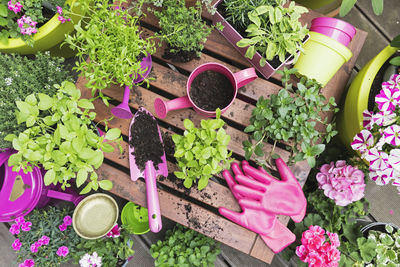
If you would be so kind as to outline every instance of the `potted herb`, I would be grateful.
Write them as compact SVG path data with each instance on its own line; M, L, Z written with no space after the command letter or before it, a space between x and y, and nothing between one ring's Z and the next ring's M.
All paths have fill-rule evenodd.
M208 36L214 27L208 27L205 21L202 20L201 15L203 9L202 6L202 1L197 0L194 6L186 7L185 0L164 0L163 2L161 11L155 10L153 11L155 16L159 19L159 25L161 28L161 35L167 44L163 57L166 59L179 62L188 62L195 58L199 58L203 49Z
M18 266L58 266L62 263L69 262L76 251L80 240L74 231L71 225L72 221L71 216L73 211L69 208L58 208L49 206L45 209L35 209L27 217L19 217L15 219L15 223L11 225L10 232L17 237L12 245L13 250L17 252L17 261L22 264Z
M150 251L151 255L155 260L155 266L214 266L217 257L220 253L219 245L212 239L201 234L193 230L186 228L182 225L178 225L172 230L168 230L164 241L159 240L159 241L151 246Z
M175 144L175 150L174 157L176 158L180 171L173 172L177 178L185 180L183 183L186 188L191 188L194 183L198 182L198 189L201 190L207 186L209 178L213 175L217 174L224 169L228 169L230 163L234 160L229 158L233 152L228 152L227 147L230 141L230 137L223 128L225 122L220 118L221 112L218 108L216 114L216 119L208 120L201 120L201 128L196 128L191 120L187 119L184 120L184 126L186 129L183 136L175 134L172 137Z
M75 263L81 266L121 266L132 258L135 250L132 250L133 242L128 231L123 227L115 226L105 237L94 240L89 240L82 238L77 246L77 251L73 255ZM90 264L97 264L95 265L88 265Z
M7 134L13 134L17 135L26 129L26 125L18 124L14 111L15 107L15 100L20 100L33 93L43 93L51 96L55 94L57 90L52 84L59 84L63 81L68 80L73 80L62 58L51 57L47 51L46 53L37 53L33 59L29 59L25 57L17 55L0 54L0 78L0 98L2 103L0 106L0 148L7 148L12 147L12 143L3 139Z
M16 113L17 123L26 125L26 130L16 135L11 133L5 137L5 141L10 141L18 152L10 156L8 163L16 171L22 169L26 172L32 171L33 167L41 165L47 171L44 177L45 185L60 183L62 189L71 186L70 180L75 179L76 186L81 187L89 176L90 182L82 189L81 194L88 193L92 189L96 190L100 187L105 190L111 189L112 183L107 180L97 181L97 174L93 171L100 167L104 158L103 152L111 152L115 149L111 144L115 142L119 144L121 131L117 128L109 129L104 136L99 136L91 121L96 118L96 113L91 111L95 107L90 100L80 98L80 92L72 82L63 82L61 86L55 85L58 90L56 94L51 97L45 94L37 93L28 95L24 101L16 101L17 109Z
M252 112L252 116L250 120L250 125L246 127L244 131L251 134L248 140L243 142L246 159L250 159L254 152L256 159L259 165L264 166L273 166L270 162L274 154L274 148L269 154L265 156L263 150L264 143L270 138L274 141L274 147L279 142L285 142L291 153L289 160L289 164L306 159L311 168L315 166L315 158L325 150L324 141L329 142L333 136L338 133L334 129L334 122L328 123L326 118L321 120L321 113L326 112L337 112L336 103L332 96L328 101L321 93L321 85L314 80L310 80L302 77L299 82L295 85L288 82L291 74L296 73L296 69L286 70L285 68L285 72L279 72L283 75L282 80L284 88L281 89L278 94L274 94L268 99L260 98ZM318 123L324 125L327 130L320 130L316 127Z
M142 68L141 63L142 58L147 57L155 52L155 48L154 37L145 37L139 26L139 20L142 14L141 10L145 0L141 0L135 3L133 7L125 8L126 0L114 4L105 0L93 0L82 3L82 9L90 19L87 23L80 22L74 26L76 32L66 37L65 41L72 49L76 49L78 60L74 69L79 72L88 80L87 87L92 89L92 96L97 92L102 99L108 104L107 99L101 91L111 84L116 84L122 86L130 86L133 78L143 77L148 68ZM147 78L140 83L148 82ZM88 55L90 60L86 60Z
M29 1L10 0L10 1L4 0L0 2L0 52L11 53L30 54L54 48L64 40L66 34L73 31L73 23L76 23L80 18L80 11L79 1L73 0ZM45 24L38 28L40 24ZM68 16L64 15L67 11Z
M291 2L288 6L284 7L286 0L263 0L257 1L257 5L251 5L239 0L220 0L215 3L217 10L213 17L213 23L221 23L224 27L222 34L241 54L248 58L251 64L267 79L278 69L290 61L296 61L298 55L298 51L302 51L302 43L305 41L308 31L306 27L301 25L299 21L300 16L308 10Z

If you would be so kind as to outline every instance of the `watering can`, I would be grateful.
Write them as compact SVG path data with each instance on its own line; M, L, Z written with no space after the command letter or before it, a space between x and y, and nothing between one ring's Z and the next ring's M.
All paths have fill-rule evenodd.
M36 207L44 207L48 202L52 198L73 202L76 206L85 196L80 196L71 190L67 190L66 192L60 192L58 187L53 185L45 186L43 181L44 171L42 168L35 167L32 172L24 173L22 169L18 172L14 172L7 162L10 156L17 152L11 149L7 149L0 153L0 222L9 222L20 216L24 216L28 214Z

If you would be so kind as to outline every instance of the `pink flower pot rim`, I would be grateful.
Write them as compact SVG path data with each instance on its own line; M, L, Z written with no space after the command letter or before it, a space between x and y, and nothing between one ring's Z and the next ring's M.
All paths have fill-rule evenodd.
M313 31L313 28L318 27L324 27L333 28L341 31L349 35L350 39L352 39L355 35L357 31L355 27L349 23L339 19L328 17L317 17L319 18L314 18L311 23L310 31Z

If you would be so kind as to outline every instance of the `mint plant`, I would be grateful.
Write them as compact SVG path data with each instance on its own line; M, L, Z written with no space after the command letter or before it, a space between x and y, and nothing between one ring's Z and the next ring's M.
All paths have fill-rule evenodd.
M266 166L273 166L270 161L274 153L275 146L279 142L286 142L288 148L291 153L289 160L289 164L299 161L306 160L311 168L315 166L315 158L325 150L324 142L329 142L333 136L337 134L334 122L328 123L328 118L321 120L321 114L325 112L337 112L335 100L332 96L328 101L321 93L321 86L318 82L302 77L297 84L296 91L293 84L287 82L292 74L296 73L296 69L287 70L278 72L283 75L282 80L284 88L281 89L278 94L272 94L269 100L261 96L258 100L255 108L253 109L250 121L251 124L244 129L245 133L251 133L250 139L243 142L246 159L250 159L254 152L256 159L259 165ZM263 149L265 143L268 139L272 139L274 143L273 150L265 157ZM318 122L327 128L323 130L315 129Z
M184 126L186 129L183 136L175 134L172 137L175 144L175 151L174 155L177 161L180 171L173 172L177 178L185 180L183 183L186 188L191 188L193 184L197 181L199 190L203 189L207 186L209 178L213 175L218 173L225 169L229 169L229 164L234 160L230 158L232 151L228 152L227 147L230 141L230 137L223 128L225 122L220 118L221 112L218 108L216 114L216 119L206 120L201 120L201 128L196 128L191 120L187 119L184 120Z
M177 225L173 230L168 230L166 234L166 239L163 241L160 240L151 246L150 251L151 255L155 260L155 266L177 266L182 267L201 266L205 267L214 265L216 258L220 253L220 247L214 240L195 231L187 228L181 225Z
M277 6L266 5L260 6L248 13L248 18L252 23L246 27L247 37L237 42L237 47L248 47L245 56L251 60L258 51L262 57L259 63L263 68L267 62L273 60L275 56L283 63L288 56L293 56L295 62L298 57L298 51L302 51L302 42L308 33L307 26L302 26L299 20L302 14L308 12L306 7L296 6L294 2L290 2L289 7L282 7L288 0L277 0Z
M98 176L94 170L100 167L104 159L103 152L111 152L115 149L111 144L116 142L120 147L119 143L122 139L120 129L114 128L107 131L104 136L99 136L96 129L91 122L96 118L96 113L91 111L95 107L89 99L80 99L81 93L72 82L63 82L60 86L54 85L58 90L53 97L40 93L30 94L22 101L15 101L17 107L16 116L18 123L26 125L26 130L17 135L13 134L6 135L5 140L12 142L13 148L19 152L10 156L8 163L16 171L23 169L25 173L31 171L33 167L41 165L47 172L44 176L45 185L61 183L62 190L71 186L70 180L74 178L77 187L82 186L89 176L90 180L82 190L81 194L89 193L92 189L96 190L100 187L105 190L111 190L112 182L107 180L97 181Z
M83 1L81 9L88 19L75 25L75 33L66 37L65 42L73 49L77 50L78 61L74 69L79 72L88 80L86 86L92 89L93 97L97 91L107 106L108 104L107 98L103 95L102 90L112 84L116 84L120 86L131 85L134 77L138 77L146 72L146 69L142 69L140 64L142 57L155 53L155 47L154 36L146 37L143 32L139 27L139 20L143 14L142 7L145 0L134 1L134 7L126 8L122 6L128 1L124 0L120 1L116 4L106 0L92 0L88 1ZM147 77L142 83L148 83ZM89 60L86 60L88 55Z
M33 93L43 93L51 96L55 94L57 90L52 84L59 84L63 81L67 80L72 81L72 77L65 64L63 58L55 57L51 57L49 52L37 53L34 58L30 59L24 56L12 54L0 54L0 88L0 148L5 148L12 147L11 142L3 140L7 134L13 134L17 135L27 129L25 125L17 123L17 119L14 112L16 100L20 100Z

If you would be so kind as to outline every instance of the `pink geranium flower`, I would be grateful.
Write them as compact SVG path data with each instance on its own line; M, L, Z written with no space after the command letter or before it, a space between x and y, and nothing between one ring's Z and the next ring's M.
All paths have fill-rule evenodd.
M63 246L59 247L56 253L58 256L62 257L66 257L68 255L69 251L68 247L66 246Z
M14 0L10 0L9 2L8 0L8 9L12 11L16 14L20 12L23 6L20 2Z
M378 107L381 112L394 111L400 100L400 90L396 88L383 88L378 95L375 96L375 101L378 106Z
M21 249L22 244L19 239L17 239L13 242L12 246L13 250L18 251Z
M120 232L121 228L117 226L119 225L118 224L116 225L115 225L109 233L108 232L106 236L108 237L112 237L115 238L120 236Z
M338 247L340 246L340 242L339 237L337 233L331 233L327 231L328 232L326 232L329 238L330 242L333 246Z
M23 15L20 19L17 20L18 28L19 26L21 34L26 35L31 35L38 32L36 28L37 22L33 21L31 18L31 17Z

